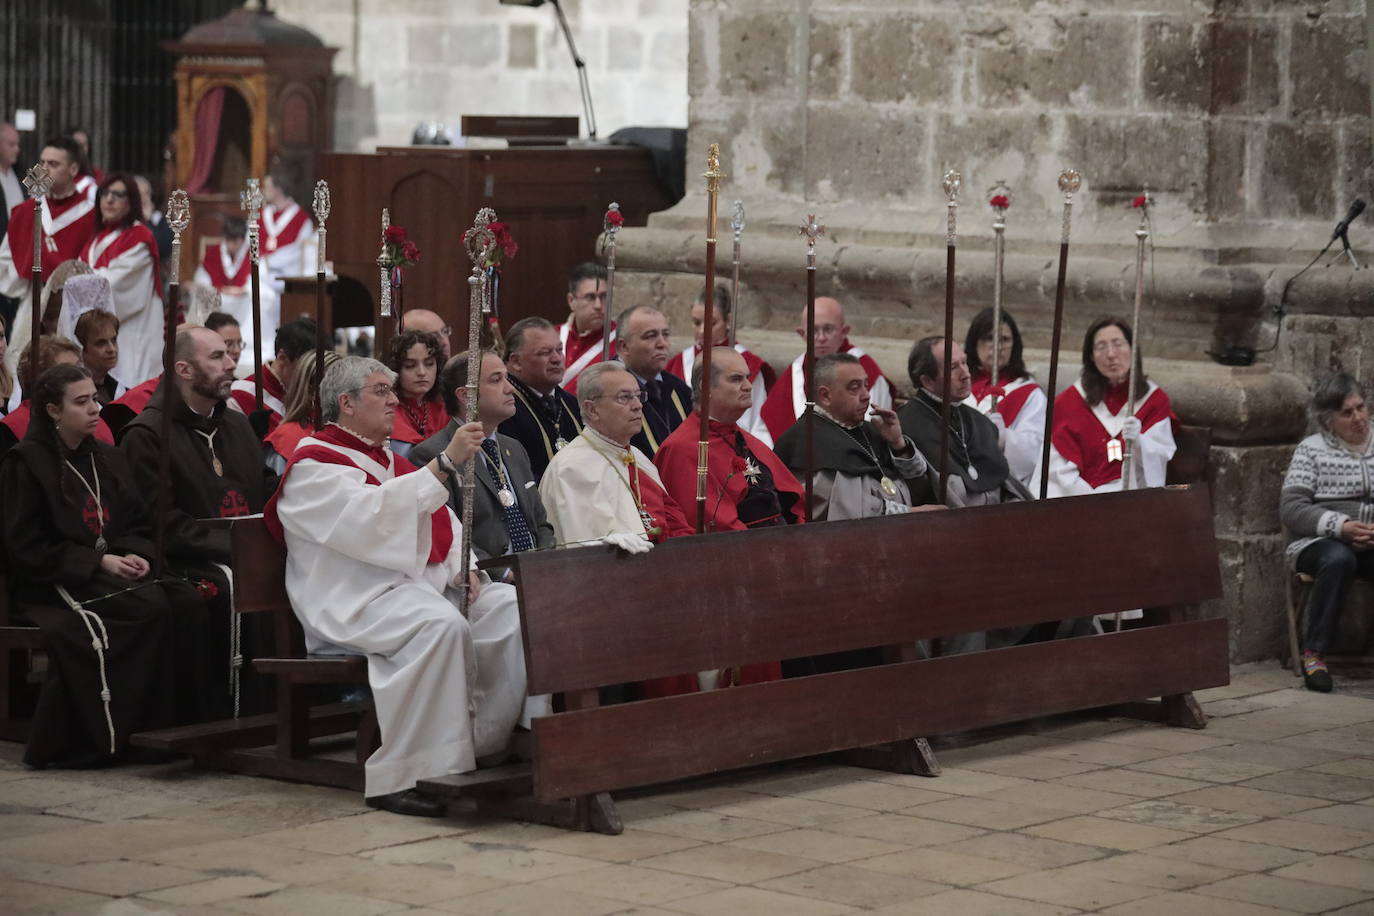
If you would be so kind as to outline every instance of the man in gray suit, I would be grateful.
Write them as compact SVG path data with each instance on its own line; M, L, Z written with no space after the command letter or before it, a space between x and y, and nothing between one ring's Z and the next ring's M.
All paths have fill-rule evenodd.
M480 366L477 413L486 437L478 457L472 537L473 549L479 559L554 545L554 532L546 517L527 452L517 440L497 432L497 426L515 413L515 395L504 363L494 351L483 351ZM444 428L413 448L409 459L421 467L446 448L457 428L463 423L467 377L467 353L460 353L447 361L438 380L451 421ZM447 480L450 506L462 517L462 475L456 475ZM495 580L501 578L506 570L489 570Z

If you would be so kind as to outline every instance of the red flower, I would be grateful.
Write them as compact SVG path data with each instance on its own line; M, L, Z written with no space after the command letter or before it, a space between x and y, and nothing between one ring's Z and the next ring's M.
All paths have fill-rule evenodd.
M488 225L494 236L499 250L504 255L504 259L513 259L520 247L514 240L508 223L497 221ZM500 262L502 258L494 256L491 263L495 264Z
M386 227L384 234L384 240L386 245L403 245L408 243L407 233L404 227L396 225Z
M217 586L214 582L204 579L195 581L194 585L201 598L207 600L216 597L219 593Z
M414 263L420 261L421 253L414 241L406 240L402 248L401 256L403 260Z
M731 475L742 473L745 471L747 466L744 458L738 455L733 455L731 461Z
M1134 198L1132 205L1133 208L1143 208L1148 206L1149 202L1147 195L1141 195Z
M624 215L617 209L615 210L608 210L604 219L607 226L619 228L624 225Z
M1003 210L1009 208L1010 204L1009 198L1005 195L998 194L990 199L989 203L993 208Z

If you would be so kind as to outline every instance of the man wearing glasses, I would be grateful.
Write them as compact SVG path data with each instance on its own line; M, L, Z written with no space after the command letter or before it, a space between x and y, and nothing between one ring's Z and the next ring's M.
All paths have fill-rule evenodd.
M857 357L864 366L868 381L872 407L892 408L892 388L874 359L848 341L849 326L846 322L843 305L832 297L818 297L815 302L815 336L814 353L817 360L832 353L845 352ZM804 349L769 390L759 414L759 420L750 431L771 447L801 416L805 406ZM805 340L805 309L796 332Z
M590 366L602 360L602 344L607 297L606 270L602 265L592 262L583 262L570 273L567 298L570 314L568 320L559 326L558 333L564 351L565 369L562 384L571 393L576 394L579 375ZM616 356L616 325L612 322L610 332L610 356Z
M451 355L451 339L452 330L437 313L427 309L417 308L405 310L401 322L401 332L413 330L434 333L438 336L441 344L442 352L441 366L446 365Z

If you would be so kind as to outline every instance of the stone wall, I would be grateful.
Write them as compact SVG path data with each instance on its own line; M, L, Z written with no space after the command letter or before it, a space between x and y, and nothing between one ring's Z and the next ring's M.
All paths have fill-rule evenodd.
M334 66L339 78L335 146L338 151L372 151L377 145L406 145L418 121L435 120L456 125L463 114L583 115L576 74L552 7L528 8L501 5L494 0L276 0L271 5L281 18L313 29L328 45L340 47ZM687 0L562 0L577 47L586 61L600 136L628 125L683 126L686 122Z
M1147 186L1154 200L1141 346L1151 375L1169 391L1181 420L1214 429L1211 475L1225 595L1206 610L1231 619L1233 657L1244 661L1276 654L1285 639L1282 546L1276 496L1293 444L1305 433L1307 386L1315 375L1341 366L1369 375L1363 344L1374 335L1374 274L1340 263L1315 269L1284 292L1286 282L1324 244L1352 198L1370 193L1370 104L1362 3L1255 0L1004 0L760 0L747 4L694 0L691 5L689 176L700 172L708 142L722 144L722 213L737 196L747 203L740 337L779 363L800 346L791 334L804 299L803 247L795 228L807 213L818 213L831 230L819 253L819 287L843 299L856 337L896 380L904 380L909 341L943 328L945 207L939 180L948 167L962 170L956 314L957 334L992 297L991 216L985 191L998 179L1012 186L1004 303L1020 321L1035 372L1048 363L1061 209L1054 178L1067 165L1083 172L1083 190L1076 196L1059 386L1076 376L1082 332L1101 313L1130 314L1134 285L1136 215L1129 202ZM619 238L617 295L660 304L685 331L689 298L699 287L704 262L703 187L690 179L688 199ZM1234 370L1211 363L1206 352L1234 344L1260 349L1258 365ZM730 268L728 238L722 222L722 272ZM1371 234L1357 222L1351 239L1358 248Z

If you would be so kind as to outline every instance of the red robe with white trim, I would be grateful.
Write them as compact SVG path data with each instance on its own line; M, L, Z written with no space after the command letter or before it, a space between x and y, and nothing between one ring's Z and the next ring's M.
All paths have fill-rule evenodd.
M263 374L263 408L270 411L268 423L268 434L272 432L280 422L285 411L284 401L286 394L285 387L269 365L264 364L262 368ZM233 381L228 402L230 408L249 416L256 410L255 387L256 376Z
M127 384L135 385L158 374L161 366L164 341L164 321L159 258L156 242L149 227L139 220L127 226L102 229L89 239L81 254L82 259L110 282L115 312L120 320L119 342L121 351L118 366L119 378Z
M759 412L759 419L749 431L770 446L801 417L805 406L805 382L803 370L804 353L797 357L772 387ZM892 388L874 359L845 339L838 352L850 353L859 359L866 372L872 406L892 408Z
M578 334L571 314L568 321L558 326L557 330L564 349L564 359L565 371L560 387L575 395L577 378L584 369L602 360L602 347L603 327L599 324L585 334ZM617 330L614 321L611 325L610 357L615 358L617 351Z
M1108 391L1102 403L1094 407L1087 404L1080 381L1056 397L1052 441L1049 496L1073 495L1104 489L1119 489L1122 464L1120 456L1121 424L1126 418L1126 384L1122 383ZM1146 397L1136 405L1135 415L1142 425L1141 452L1133 459L1144 472L1144 486L1163 486L1165 468L1175 449L1172 427L1177 423L1165 392L1152 383Z
M997 411L1006 429L1000 434L1000 445L1011 472L1017 479L1033 489L1039 489L1035 483L1036 471L1042 457L1045 419L1048 399L1033 377L1028 375L1015 379L1000 378L995 389L988 375L980 373L973 378L971 395L963 402L987 416L991 415L995 395Z

